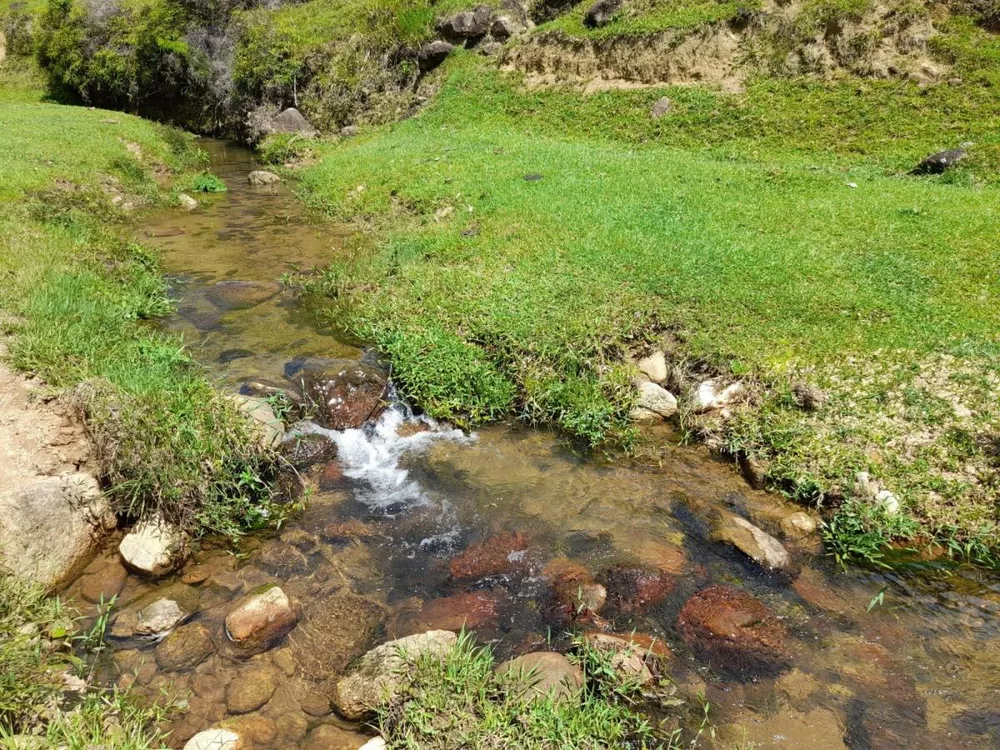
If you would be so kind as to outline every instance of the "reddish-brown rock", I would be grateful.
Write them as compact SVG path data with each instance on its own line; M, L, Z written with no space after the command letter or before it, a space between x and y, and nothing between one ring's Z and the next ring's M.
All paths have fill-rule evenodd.
M488 592L463 592L452 596L430 600L423 605L420 610L402 618L400 635L404 635L431 630L459 631L463 629L474 630L488 624L496 619L498 612L498 600Z
M663 571L634 566L620 565L604 571L598 578L604 585L607 591L608 603L621 612L634 613L663 602L674 588L675 579Z
M377 368L354 361L346 361L323 367L307 367L302 370L299 377L305 399L314 409L316 422L329 429L340 430L360 427L369 419L377 416L382 410L388 383L386 374Z
M594 581L588 570L578 563L566 558L556 558L547 564L543 571L543 576L549 579L551 587L551 596L545 608L545 618L555 626L564 627L573 623L599 625L597 616L607 600L607 593L604 586Z
M685 604L678 616L678 629L685 642L703 657L709 660L713 668L741 675L751 672L774 672L786 667L790 657L785 628L765 605L747 592L728 585L713 585L693 595Z
M342 466L338 461L334 460L326 464L323 468L318 481L320 490L323 491L334 491L344 486L345 478Z
M473 544L451 560L450 567L451 576L457 580L471 580L493 575L498 575L524 569L526 565L525 554L528 547L528 540L526 535L520 532L505 532Z

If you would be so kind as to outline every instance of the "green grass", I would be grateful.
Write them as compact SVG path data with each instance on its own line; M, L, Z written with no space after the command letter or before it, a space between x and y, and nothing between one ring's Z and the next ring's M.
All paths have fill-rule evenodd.
M7 176L0 188L0 308L15 318L9 358L16 367L39 374L53 389L73 389L84 381L88 387L76 391L119 511L134 518L155 509L196 531L212 530L232 535L263 522L270 458L257 449L250 429L228 403L217 395L175 338L159 333L150 323L171 309L155 258L128 238L126 206L153 207L171 198L152 178L153 169L182 171L200 165L200 155L187 135L128 116L104 111L44 104L0 104L0 167Z
M588 673L587 687L578 699L557 701L542 697L531 700L523 684L533 676L512 674L499 678L494 672L494 659L488 647L478 647L464 634L456 647L443 658L420 657L398 697L379 711L379 729L391 747L429 750L468 747L484 750L516 747L531 750L555 748L570 750L627 747L639 749L678 747L676 732L660 738L636 709L638 687L620 684L610 672ZM590 650L581 657L585 660L601 656Z
M855 471L867 470L886 483L933 533L986 539L999 528L991 496L997 466L991 448L1000 429L995 386L1000 284L995 272L998 211L996 152L997 102L970 86L924 88L899 83L763 81L736 98L690 88L667 90L680 108L677 116L651 122L647 108L664 91L614 92L588 97L561 90L527 92L470 58L456 64L437 103L418 117L348 144L318 146L320 161L302 172L305 195L339 219L362 219L379 230L350 259L336 264L314 288L334 297L334 313L388 353L403 390L436 416L472 423L510 412L527 421L553 424L593 445L627 439L631 390L624 355L670 331L682 341L673 358L762 384L759 406L710 436L722 446L769 460L771 480L808 501L848 492ZM910 178L904 171L928 152L953 144L961 132L977 142L969 166L942 178ZM829 407L808 416L793 406L787 388L797 379L815 382L830 393ZM917 430L930 436L927 442L901 448ZM965 463L978 468L974 483L956 469ZM975 418L959 417L952 399L973 410Z

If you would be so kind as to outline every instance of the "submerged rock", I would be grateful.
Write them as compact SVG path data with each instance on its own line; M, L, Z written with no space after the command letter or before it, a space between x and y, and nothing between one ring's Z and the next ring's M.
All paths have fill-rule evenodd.
M426 73L432 71L442 64L454 48L452 44L439 40L428 43L419 50L417 58L419 70Z
M214 305L222 310L245 310L256 306L272 298L281 292L282 286L277 282L231 280L215 282L208 290L206 296Z
M807 536L815 532L817 528L817 523L815 519L807 513L800 511L791 514L781 519L780 524L783 533L788 537L793 539Z
M173 570L183 560L185 541L184 535L180 528L157 515L138 524L124 537L119 545L119 554L124 565L133 572L143 576L155 578L163 576Z
M377 417L384 407L384 398L388 389L388 380L383 370L355 361L342 361L329 364L313 363L307 364L297 372L296 377L301 386L305 400L315 408L315 421L327 429L340 430L358 428L369 419Z
M759 565L769 571L791 574L795 571L792 558L779 541L748 521L733 514L725 513L720 515L711 533L714 540L731 544Z
M429 630L448 630L457 632L463 630L475 630L494 622L498 616L499 603L496 597L485 591L464 592L450 596L433 599L423 604L418 611L404 615L400 619L397 632L408 634L416 632L425 632Z
M449 565L451 576L457 580L468 580L509 573L524 568L526 564L526 553L528 546L527 536L520 532L505 532L472 544L452 559Z
M201 623L191 623L177 628L167 635L157 647L155 655L157 666L166 671L182 671L192 669L214 652L214 646L210 631Z
M84 600L95 604L103 602L108 603L121 592L125 585L128 574L127 570L116 560L98 570L87 574L80 579L80 593Z
M366 745L370 738L355 732L332 725L326 724L317 727L311 731L302 746L302 750L356 750Z
M534 700L546 698L558 701L569 700L577 697L584 684L583 672L579 666L574 665L562 654L551 652L534 652L504 662L497 667L496 675L509 675L517 680L523 679L530 699Z
M604 26L611 22L614 16L623 6L625 0L597 0L587 11L584 17L584 25L590 28L596 28Z
M424 654L443 658L457 643L457 636L451 631L431 631L426 633L413 635L383 644L365 654L350 674L338 681L335 692L334 703L337 709L346 719L359 720L372 712L384 701L393 699L406 680L406 668Z
M663 602L675 587L675 578L661 570L625 565L618 565L601 573L597 578L606 586L609 604L619 611L626 613L634 613Z
M235 676L229 684L226 691L226 700L227 710L233 714L246 714L259 708L270 700L277 686L277 672L274 667L265 664L249 666Z
M607 590L603 585L596 582L585 567L567 558L557 558L547 563L542 575L550 580L551 590L551 598L545 609L546 619L557 627L566 627L575 622L594 623L596 616L604 606L607 600Z
M366 651L373 644L385 621L387 613L383 605L352 593L339 593L322 597L306 602L301 622L289 639L291 648L303 676L317 683L322 683L336 675L341 675L351 662Z
M281 182L280 177L274 173L262 170L255 170L248 173L248 183L252 186L264 186L276 184Z
M20 578L36 582L47 589L52 589L77 573L86 565L101 537L115 527L116 519L95 478L89 474L79 473L41 479L13 491L0 493L0 564Z
M225 619L226 634L230 642L244 655L250 655L264 651L271 647L295 627L298 617L289 599L282 589L275 584L266 584L247 594L229 613Z
M790 659L785 628L763 603L744 591L728 585L713 585L695 594L685 603L678 616L678 629L685 642L710 661L713 668L743 676L748 673L777 671L785 667Z

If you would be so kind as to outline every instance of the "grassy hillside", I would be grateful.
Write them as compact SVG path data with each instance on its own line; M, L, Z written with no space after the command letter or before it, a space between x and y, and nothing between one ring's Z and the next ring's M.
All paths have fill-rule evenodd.
M762 388L757 404L708 434L719 446L766 460L771 481L812 502L850 494L855 473L866 469L893 490L927 530L947 539L973 540L977 554L993 545L998 520L992 499L996 490L998 295L995 236L1000 220L996 173L997 106L971 96L956 114L950 89L867 82L760 81L738 97L687 88L581 95L565 90L527 91L471 56L455 63L439 100L417 118L351 143L320 145L318 162L301 171L306 192L338 218L364 218L379 230L350 263L334 265L319 288L336 299L335 311L389 354L405 391L436 415L473 422L512 412L529 421L551 422L593 444L627 437L631 389L625 355L672 333L677 364L746 378ZM968 166L941 177L913 177L905 172L923 156L958 138L978 140ZM788 389L799 380L823 387L831 400L820 412L805 414L794 406ZM664 93L676 102L676 114L653 122L648 107ZM995 39L976 31L982 54L995 54Z

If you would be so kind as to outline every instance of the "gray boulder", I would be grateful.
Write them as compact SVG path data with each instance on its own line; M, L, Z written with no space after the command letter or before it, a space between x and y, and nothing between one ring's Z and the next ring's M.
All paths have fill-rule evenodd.
M590 28L596 28L604 26L611 22L615 14L620 10L623 5L624 0L597 0L587 11L584 18L584 25Z
M924 158L913 171L917 174L941 174L948 170L967 157L967 151L963 148L958 148L941 151Z
M485 36L489 32L493 18L493 11L489 6L481 5L473 10L459 13L440 22L438 27L443 36L451 42L474 42Z
M116 527L116 519L95 478L89 474L80 473L39 479L26 486L0 494L0 564L20 578L33 581L50 590L74 576L87 564L102 536Z
M309 138L315 137L319 133L296 108L290 107L275 115L268 124L268 130L272 133L294 134Z
M440 66L452 51L455 47L446 41L438 40L424 45L419 51L417 57L419 70L424 73L429 72Z
M248 183L252 186L264 186L273 185L281 182L280 177L274 173L262 170L255 170L248 173Z

